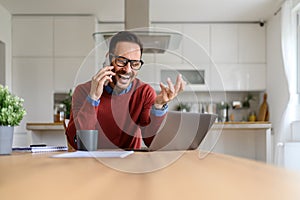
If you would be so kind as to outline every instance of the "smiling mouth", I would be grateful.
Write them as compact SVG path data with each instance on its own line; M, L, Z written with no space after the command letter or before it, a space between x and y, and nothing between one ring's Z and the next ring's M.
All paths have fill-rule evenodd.
M129 75L124 75L120 74L118 75L120 79L127 80L129 80L131 76Z
M119 74L118 77L118 82L121 84L128 84L129 80L130 82L131 76L127 74Z

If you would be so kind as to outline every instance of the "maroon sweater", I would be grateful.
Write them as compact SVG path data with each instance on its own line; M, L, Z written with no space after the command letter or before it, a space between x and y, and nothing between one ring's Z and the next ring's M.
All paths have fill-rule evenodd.
M72 99L72 107L70 119L66 133L68 141L76 150L77 146L74 140L76 133L76 129L81 130L92 130L97 129L99 133L98 138L98 148L141 148L141 138L148 147L151 144L152 140L165 117L165 115L160 117L154 115L150 112L156 98L156 94L153 88L149 85L144 83L138 79L135 79L129 92L124 94L118 95L110 94L104 89L98 106L93 106L87 101L87 97L90 91L91 83L90 81L76 87Z

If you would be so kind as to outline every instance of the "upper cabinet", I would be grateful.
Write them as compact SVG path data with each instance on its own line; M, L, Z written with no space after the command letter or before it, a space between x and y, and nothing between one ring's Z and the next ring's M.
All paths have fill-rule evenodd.
M13 48L13 56L16 57L30 56L35 57L56 57L83 57L87 56L94 46L94 41L92 35L95 29L95 21L93 16L17 16L13 18L12 28Z
M94 45L94 41L92 35L95 29L95 23L94 18L89 16L71 17L65 16L67 17L54 17L54 50L55 56L87 56L92 49Z
M221 63L225 64L232 63L238 63L238 28L236 24L212 24L211 27L211 56L214 62L218 64Z
M258 24L211 24L211 56L215 63L219 64L242 64L257 63L261 64L266 62L265 33L265 27Z
M210 77L211 90L242 91L262 91L266 89L266 63L265 32L265 27L258 24L211 24L211 56L215 64L211 68L211 79Z
M209 64L210 60L209 58L210 46L210 25L208 24L184 24L183 26L183 30L182 51L183 58L185 63L187 62L195 64Z
M12 25L12 39L13 47L12 51L13 59L12 65L13 70L12 79L13 90L20 94L25 99L27 114L26 118L18 129L25 131L25 121L52 121L53 117L53 94L56 92L62 92L67 93L81 80L89 80L94 72L94 59L85 59L93 49L95 45L92 35L95 30L95 18L92 16L13 16ZM82 67L84 61L86 65Z
M239 24L238 27L238 50L239 48L238 61L240 63L257 63L261 64L262 63L266 63L266 51L265 26L261 26L257 24Z
M183 63L182 54L182 42L178 45L180 46L176 49L167 49L164 54L157 53L159 54L155 54L155 61L159 64L178 64ZM153 27L157 28L158 31L176 32L181 33L183 32L183 28L182 24L171 24L165 23L163 24L153 24Z
M12 44L13 56L53 56L53 29L54 31L53 22L53 17L45 16L31 16L14 17L12 25L12 36L13 40Z

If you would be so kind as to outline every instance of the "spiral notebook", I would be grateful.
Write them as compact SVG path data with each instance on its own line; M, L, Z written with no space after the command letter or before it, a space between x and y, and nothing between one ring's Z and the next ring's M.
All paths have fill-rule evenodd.
M13 151L20 152L25 152L38 153L49 152L66 151L68 150L68 147L66 146L36 146L32 147L16 147L12 148Z

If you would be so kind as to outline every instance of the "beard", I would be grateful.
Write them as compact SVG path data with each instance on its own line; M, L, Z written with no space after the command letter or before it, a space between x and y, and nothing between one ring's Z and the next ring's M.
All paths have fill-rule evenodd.
M119 92L120 92L126 89L135 78L136 76L135 74L131 72L132 73L127 73L123 71L120 70L119 72L116 72L116 75L112 77L114 91Z

